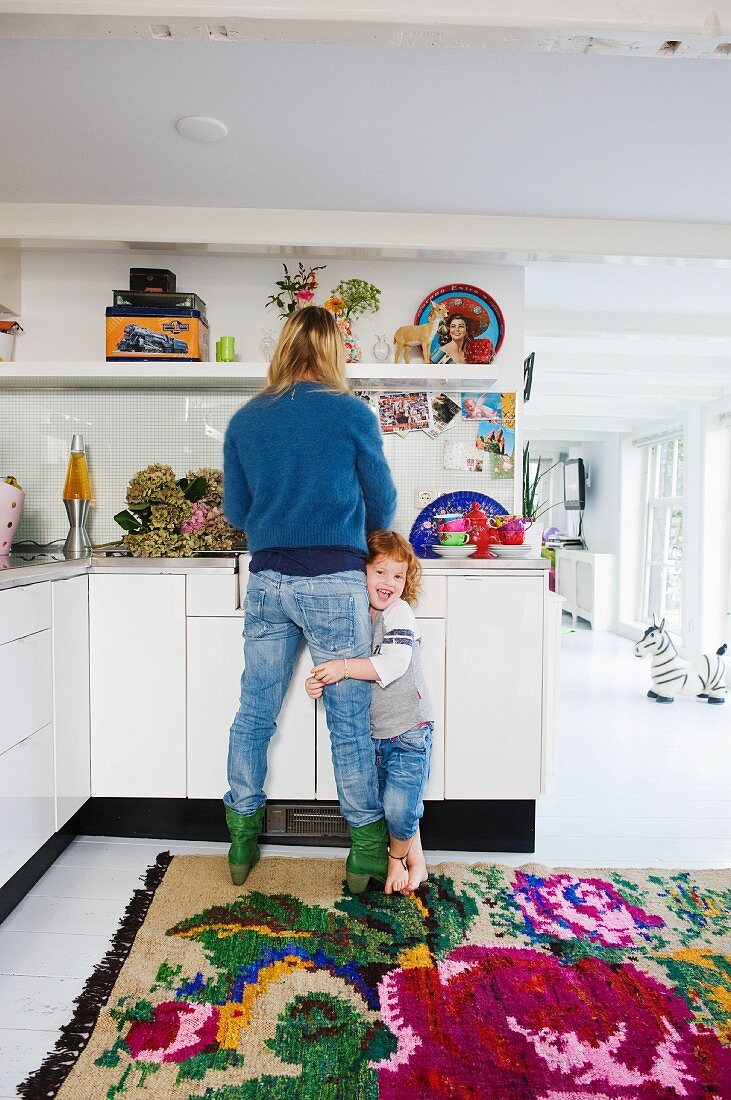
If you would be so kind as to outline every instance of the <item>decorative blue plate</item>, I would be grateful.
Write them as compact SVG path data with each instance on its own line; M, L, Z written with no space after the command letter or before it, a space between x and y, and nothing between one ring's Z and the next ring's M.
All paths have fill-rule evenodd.
M417 517L411 529L409 539L418 557L433 559L439 557L433 551L432 547L437 540L437 534L432 522L436 514L452 511L464 514L468 513L473 502L477 502L482 511L487 515L509 515L508 510L489 496L472 490L460 490L440 496L422 510Z

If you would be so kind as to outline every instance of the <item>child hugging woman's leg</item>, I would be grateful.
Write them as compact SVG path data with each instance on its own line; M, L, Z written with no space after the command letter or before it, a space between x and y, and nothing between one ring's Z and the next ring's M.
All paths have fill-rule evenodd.
M411 605L416 603L422 568L409 542L393 531L376 531L368 537L369 555L366 578L373 626L372 658L330 660L314 668L305 685L310 697L319 698L326 686L334 688L340 680L350 677L373 682L370 713L381 797L390 835L389 865L385 892L412 892L428 877L418 827L424 809L423 796L429 776L434 716L423 674L421 659L421 638Z

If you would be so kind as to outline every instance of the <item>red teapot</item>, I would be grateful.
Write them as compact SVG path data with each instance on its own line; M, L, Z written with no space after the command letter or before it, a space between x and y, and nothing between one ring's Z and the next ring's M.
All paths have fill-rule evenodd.
M477 502L473 502L470 510L464 517L470 521L470 542L477 546L477 555L493 556L489 550L489 545L499 542L497 530L490 525L490 521Z

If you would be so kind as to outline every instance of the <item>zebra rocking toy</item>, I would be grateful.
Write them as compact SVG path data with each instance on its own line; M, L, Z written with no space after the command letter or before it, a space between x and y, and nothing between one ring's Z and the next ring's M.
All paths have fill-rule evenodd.
M672 703L676 695L691 695L706 700L710 704L724 704L726 689L724 656L727 647L724 643L714 655L703 655L690 662L680 658L671 639L664 627L664 618L658 625L653 615L653 624L645 630L644 635L634 647L635 656L642 658L652 654L651 680L653 688L647 692L647 696L659 703Z

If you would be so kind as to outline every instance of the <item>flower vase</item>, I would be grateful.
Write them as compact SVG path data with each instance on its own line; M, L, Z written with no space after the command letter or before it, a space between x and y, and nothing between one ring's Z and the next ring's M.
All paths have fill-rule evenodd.
M354 337L350 320L346 318L338 318L337 323L339 329L342 335L345 348L345 355L346 363L356 363L362 361L362 349Z

